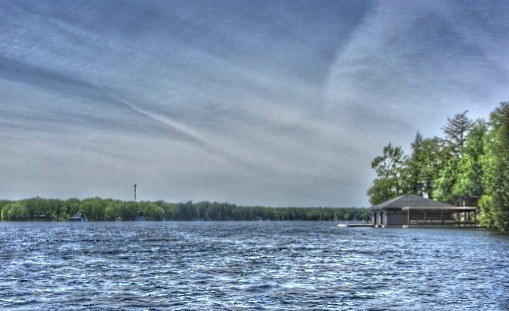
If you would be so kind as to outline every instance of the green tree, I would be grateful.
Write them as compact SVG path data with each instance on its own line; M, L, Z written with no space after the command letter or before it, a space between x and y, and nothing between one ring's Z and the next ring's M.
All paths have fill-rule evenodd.
M505 230L509 229L509 102L505 102L500 104L490 116L490 120L492 132L492 148L491 152L493 160L492 183L491 189L492 201L491 221L495 227Z
M456 157L460 157L463 152L463 149L469 132L473 124L472 120L469 119L467 115L468 113L468 109L462 113L455 114L453 118L447 118L448 122L442 129L444 131L447 144L450 148L452 154Z
M63 202L63 210L61 215L60 220L65 220L79 212L81 204L80 200L76 198L71 198Z
M456 185L460 179L460 160L464 153L464 148L469 132L472 127L473 123L467 116L468 110L462 113L454 115L453 119L447 117L447 125L442 128L445 135L445 143L443 149L444 159L444 163L435 182L436 191L435 192L435 198L446 203L457 205L462 205L462 198L458 193L453 190L457 188Z
M120 217L119 204L118 202L108 202L110 203L106 204L104 212L104 219L110 221L116 220Z
M1 215L1 219L4 221L17 221L30 220L29 212L24 201L19 201L17 202L13 202L8 204L3 207Z
M437 137L433 137L431 138L427 138L423 140L420 154L418 159L419 159L421 168L420 171L420 181L422 185L422 192L430 199L435 199L435 182L439 176L439 172L443 167L448 156L443 147L443 140Z
M488 129L486 122L483 120L476 121L471 129L464 146L463 153L458 164L458 174L456 182L452 189L453 195L459 198L464 205L477 205L477 200L484 194L484 177L483 158L485 150L485 142Z
M483 143L484 147L484 152L480 160L483 172L482 180L483 192L478 201L477 205L480 209L480 221L482 224L493 228L495 220L495 213L493 205L493 194L495 186L496 188L495 181L496 161L494 152L493 151L495 142L494 135L490 121L488 124L488 129L485 135Z
M408 176L407 181L406 193L416 194L421 196L426 195L428 198L433 199L435 187L435 180L438 178L439 172L443 166L444 161L447 157L443 151L443 140L437 137L428 138L424 139L420 133L418 132L414 141L411 145L412 147L412 155L408 158L406 171Z
M10 201L6 200L0 200L0 216L4 206L6 206L6 205L11 203Z
M458 167L459 159L451 156L440 171L438 177L435 182L436 189L434 193L435 199L449 204L458 205L460 201L459 197L452 191L458 179L459 172Z
M163 208L153 203L149 202L142 202L138 203L138 214L139 216L143 216L146 220L152 220L156 221L163 220L164 218L165 212Z
M370 198L371 204L377 204L384 201L398 196L405 193L407 168L406 166L407 158L400 146L394 147L393 147L391 143L384 147L382 155L375 158L372 162L372 168L377 172L377 177L374 181L372 186L367 193Z
M408 188L409 192L415 194L422 195L424 186L422 180L423 161L422 157L423 155L422 151L423 145L423 137L418 131L414 141L411 145L412 149L412 153L408 160L407 165L408 181Z
M106 220L105 209L106 211L107 202L98 197L90 198L81 201L79 212L84 214L89 220L93 220L97 221Z

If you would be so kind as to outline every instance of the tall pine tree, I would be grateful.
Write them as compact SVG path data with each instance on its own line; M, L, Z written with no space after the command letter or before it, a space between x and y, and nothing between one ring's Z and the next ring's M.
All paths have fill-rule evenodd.
M467 110L459 114L455 114L453 118L447 118L447 125L442 128L445 134L445 139L449 147L452 154L456 157L460 157L463 151L464 146L468 136L469 131L472 127L473 123L467 116L469 110Z
M468 110L462 113L454 115L453 119L447 118L448 122L443 128L445 139L444 151L449 154L448 158L444 160L444 164L435 183L436 189L436 198L441 201L451 204L458 205L462 205L462 198L455 194L453 190L459 179L460 169L459 170L460 158L462 157L464 148L468 135L473 123L467 116Z

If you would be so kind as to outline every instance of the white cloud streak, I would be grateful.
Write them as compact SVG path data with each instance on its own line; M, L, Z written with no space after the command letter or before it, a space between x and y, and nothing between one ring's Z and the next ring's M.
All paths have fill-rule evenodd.
M187 200L213 200L279 206L358 206L367 204L365 193L373 176L368 164L385 143L408 144L418 129L426 135L437 135L447 116L468 109L473 117L484 116L500 101L507 99L508 71L507 6L503 1L483 4L456 2L395 2L347 1L242 3L172 2L123 3L119 6L107 1L76 3L6 1L0 4L0 143L1 162L0 197L55 196L61 197L98 195L129 199L131 183L138 183L146 199Z

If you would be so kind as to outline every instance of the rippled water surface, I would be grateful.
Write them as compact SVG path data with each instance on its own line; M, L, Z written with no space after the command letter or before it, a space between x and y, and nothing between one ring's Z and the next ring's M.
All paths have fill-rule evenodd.
M138 222L90 223L0 223L0 310L30 309L51 310L93 309L190 310L302 309L311 310L509 310L509 237L478 229L402 229L338 228L335 222Z

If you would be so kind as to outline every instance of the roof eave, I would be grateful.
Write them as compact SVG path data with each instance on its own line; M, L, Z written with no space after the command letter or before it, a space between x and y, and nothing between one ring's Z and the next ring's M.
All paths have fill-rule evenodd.
M469 207L465 206L461 207L453 206L445 206L443 207L402 207L403 212L404 211L413 210L426 210L430 211L434 210L439 211L477 211L477 207Z

